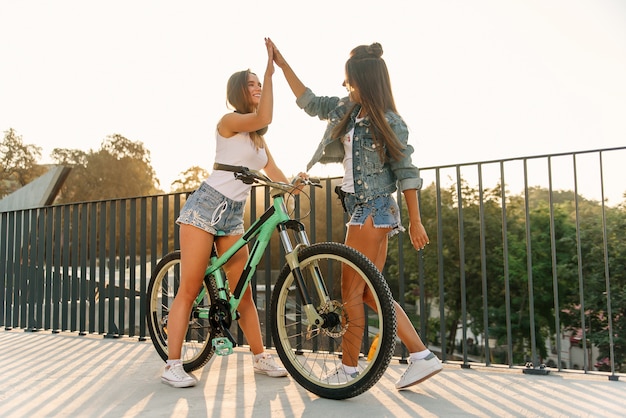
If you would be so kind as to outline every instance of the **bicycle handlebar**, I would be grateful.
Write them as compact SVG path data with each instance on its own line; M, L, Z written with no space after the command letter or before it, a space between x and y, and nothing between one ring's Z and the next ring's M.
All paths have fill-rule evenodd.
M216 170L233 172L236 179L240 180L246 184L262 183L266 185L280 189L287 192L292 192L296 184L299 181L305 185L311 185L317 187L322 187L320 179L316 178L312 178L304 179L296 176L293 181L290 183L277 182L272 180L268 177L259 171L250 169L244 166L237 166L218 163L214 163L213 169Z

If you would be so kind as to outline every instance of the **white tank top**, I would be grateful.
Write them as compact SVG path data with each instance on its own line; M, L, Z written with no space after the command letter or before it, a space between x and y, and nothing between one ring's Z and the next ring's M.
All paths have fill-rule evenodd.
M353 146L354 126L342 139L344 150L344 157L343 162L344 172L344 176L342 180L341 188L344 192L351 193L355 192L354 182L353 165L353 159L352 154L353 150ZM365 118L358 118L355 120L355 124L363 120Z
M216 151L215 162L230 165L244 166L256 170L261 170L267 165L268 159L265 148L256 148L247 132L239 133L229 138L223 138L216 129ZM215 170L203 181L227 197L235 201L243 201L247 199L252 186L243 183L242 181L235 179L234 173L226 171Z

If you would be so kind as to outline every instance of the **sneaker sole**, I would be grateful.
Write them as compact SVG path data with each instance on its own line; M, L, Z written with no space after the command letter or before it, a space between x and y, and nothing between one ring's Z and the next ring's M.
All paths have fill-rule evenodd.
M286 371L267 371L258 369L254 369L255 373L264 374L270 377L283 377L288 376L288 372Z
M435 370L434 370L425 376L420 379L416 381L403 386L396 386L396 389L401 390L411 387L420 383L424 381L437 374L443 370L443 367L442 367Z
M170 386L177 388L183 388L195 386L197 382L177 382L168 380L164 378L161 378L161 382Z

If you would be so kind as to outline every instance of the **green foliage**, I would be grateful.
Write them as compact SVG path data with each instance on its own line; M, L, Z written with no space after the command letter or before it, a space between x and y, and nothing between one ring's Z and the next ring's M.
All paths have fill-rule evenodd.
M609 357L607 297L607 270L610 275L613 339L616 364L626 363L626 245L621 234L626 230L625 206L603 207L601 203L577 197L571 191L553 192L538 187L529 189L525 196L508 195L503 209L500 187L482 191L470 188L463 182L461 189L462 199L458 198L456 187L438 191L433 183L420 192L422 220L429 234L430 244L423 252L421 264L408 239L391 240L386 269L388 281L397 295L399 287L398 244L402 245L404 254L403 265L407 302L414 304L417 298L424 297L427 305L441 303L445 306L448 353L453 354L457 327L461 325L463 296L467 310L467 325L475 335L488 335L501 345L508 344L507 328L510 322L513 364L521 364L528 358L531 348L531 308L534 314L535 349L540 358L547 357L546 342L556 334L583 326L580 313L583 306L588 340L600 349L600 358ZM424 289L419 289L419 271L423 271ZM603 240L603 210L606 223L606 244ZM465 295L461 291L461 279L465 280ZM406 207L402 207L403 219L407 219ZM561 330L556 330L558 312ZM440 283L444 291L440 301Z
M571 328L585 328L587 340L599 348L600 354L598 360L609 356L610 350L609 326L612 328L616 371L619 371L626 360L626 246L622 234L626 229L626 220L624 203L617 208L604 208L600 205L583 201L579 206L578 211L581 217L579 230L581 250L581 255L579 267L581 274L577 279L579 284L576 288L577 292L581 285L585 299L581 301L577 296L570 301L565 312L565 324ZM603 238L603 212L606 226L606 238ZM609 305L612 310L609 316Z
M52 157L57 164L72 167L72 170L61 191L58 203L64 203L123 198L149 195L159 192L158 183L154 170L151 165L149 151L145 149L141 142L133 142L118 134L113 134L104 140L99 150L86 152L80 150L55 148L52 153Z
M192 191L198 188L201 184L203 180L207 178L209 174L207 170L201 167L197 166L193 166L180 173L180 177L173 182L172 181L171 188L173 193L181 192Z

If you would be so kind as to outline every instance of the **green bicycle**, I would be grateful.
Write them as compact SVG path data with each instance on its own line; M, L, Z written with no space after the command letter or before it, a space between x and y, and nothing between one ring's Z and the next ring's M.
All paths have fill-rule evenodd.
M281 239L286 262L273 286L271 297L271 333L278 356L289 373L302 387L323 398L345 399L359 395L371 388L383 375L394 353L396 332L396 319L391 292L381 273L364 255L341 243L332 242L310 243L303 224L290 216L285 203L285 196L294 190L294 185L272 181L260 172L242 167L216 164L216 169L232 171L236 178L248 184L256 183L270 188L272 204L246 231L232 247L219 256L213 249L201 288L193 306L182 353L185 371L192 371L203 367L213 356L232 354L236 341L229 330L233 320L237 319L237 308L275 229ZM152 341L161 358L165 361L168 355L167 334L168 314L180 281L180 251L174 251L164 256L153 271L147 290L147 324ZM365 283L365 289L370 295L367 306L363 301L362 317L349 317L344 307L348 301L342 299L342 274L357 274ZM339 376L330 374L341 364L343 338L346 333L357 333L361 342L357 377ZM254 240L244 271L236 289L230 289L221 267L241 248ZM322 187L307 179L305 185Z

